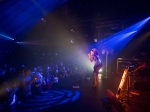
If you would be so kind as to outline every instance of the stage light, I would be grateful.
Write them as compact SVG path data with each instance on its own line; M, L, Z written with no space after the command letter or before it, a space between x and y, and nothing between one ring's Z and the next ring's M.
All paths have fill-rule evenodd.
M0 20L1 28L3 28L3 30L8 32L11 36L16 37L17 37L19 33L19 37L21 38L24 37L33 27L37 22L41 20L45 23L46 23L46 19L44 18L46 15L57 7L61 5L67 1L68 0L26 0L20 0L16 2L13 1L15 0L11 0L3 4L0 4L1 15ZM20 11L18 9L19 7ZM7 26L9 27L6 27Z
M4 37L11 40L15 40L14 39L5 35L1 34L0 35L2 37Z
M41 22L42 20L45 24L46 20L43 18L41 18Z
M31 44L29 45L34 44L32 45L37 44L42 44L38 42L27 41L23 41L25 42L17 42L17 44L23 45L27 44Z
M70 42L73 43L74 43L74 40L72 38Z
M128 69L125 69L123 73L122 78L120 82L116 96L118 99L120 94L120 93L123 88L128 75Z
M101 47L99 48L105 48L105 51L110 51L108 50L113 49L114 51L114 56L119 53L130 40L134 37L143 26L147 23L150 18L150 17L149 17L145 19L125 29L115 34L104 39L100 42L97 43L101 45L98 45ZM104 50L102 49L102 53L104 54Z
M107 66L110 61L112 61L113 58L124 48L127 44L138 32L148 21L150 18L150 17L149 17L145 19L125 29L119 32L104 39L92 45L91 48L96 47L98 47L102 54L106 55L106 78L107 76ZM109 54L111 54L111 57L109 57L109 60L107 59ZM129 50L130 52L130 49Z
M17 42L17 44L28 44L25 42Z
M98 71L101 72L102 72L102 68Z
M98 42L97 38L94 38L94 42Z

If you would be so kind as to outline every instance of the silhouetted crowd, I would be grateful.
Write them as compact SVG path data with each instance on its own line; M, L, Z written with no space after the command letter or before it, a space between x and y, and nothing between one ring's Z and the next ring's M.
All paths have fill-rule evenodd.
M9 106L17 103L18 104L28 98L34 97L37 95L41 95L48 90L53 89L66 89L71 88L74 86L78 86L82 84L85 78L87 82L90 79L88 75L90 71L88 71L86 67L82 67L78 65L75 65L67 67L62 63L64 62L58 62L54 64L55 63L51 62L50 63L43 66L37 65L39 66L31 67L26 67L25 65L21 65L21 67L11 67L6 63L0 67L0 100L0 105L3 106Z

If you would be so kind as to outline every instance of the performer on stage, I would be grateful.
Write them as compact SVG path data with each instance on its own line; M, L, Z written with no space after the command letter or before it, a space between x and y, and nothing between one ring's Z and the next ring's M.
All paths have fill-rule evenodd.
M91 62L94 62L94 69L93 73L94 79L94 86L92 87L94 87L98 86L99 82L98 75L100 68L101 70L102 64L102 63L99 57L98 50L94 48L93 48L89 54L88 55L89 58Z

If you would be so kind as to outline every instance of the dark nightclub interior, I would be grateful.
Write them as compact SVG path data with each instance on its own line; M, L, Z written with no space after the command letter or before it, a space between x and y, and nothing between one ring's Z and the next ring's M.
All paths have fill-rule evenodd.
M150 112L150 43L150 12L149 1L138 0L0 0L0 112L78 112ZM102 65L98 73L98 85L92 86L95 79L94 75L95 69L93 69L94 64L90 62L88 55L91 53L93 48L96 48L98 52L98 56Z

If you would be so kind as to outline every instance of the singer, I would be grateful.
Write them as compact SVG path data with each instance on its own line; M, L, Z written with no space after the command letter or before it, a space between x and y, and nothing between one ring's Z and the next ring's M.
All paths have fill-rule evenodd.
M102 67L102 63L99 57L98 50L95 48L94 47L88 55L89 58L91 62L94 62L94 72L93 70L94 83L93 87L97 87L99 83L98 75L99 71L101 68Z

